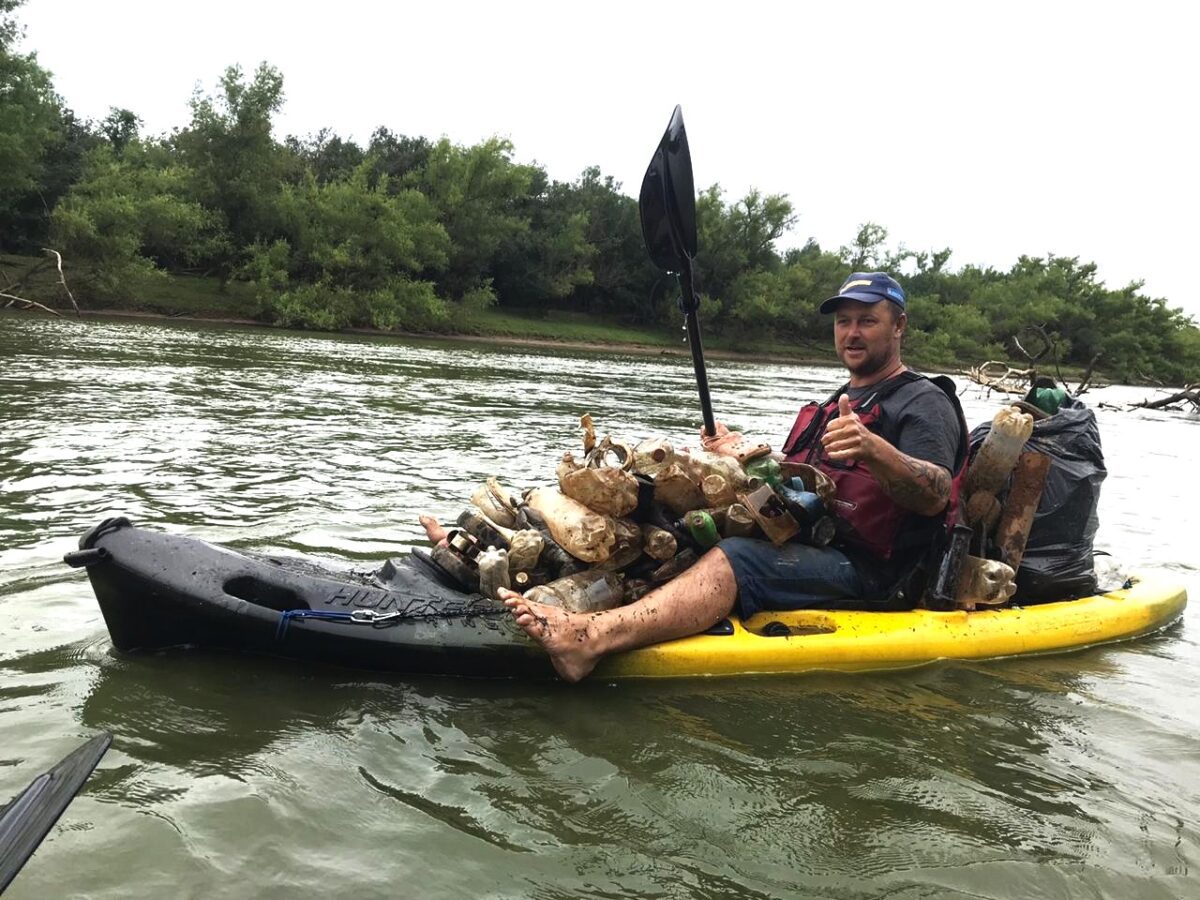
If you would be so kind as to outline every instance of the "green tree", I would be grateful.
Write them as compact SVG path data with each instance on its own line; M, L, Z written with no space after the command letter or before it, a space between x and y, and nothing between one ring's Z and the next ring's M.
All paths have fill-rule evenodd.
M571 185L558 182L547 184L545 173L538 168L528 197L514 205L514 210L528 218L528 228L513 231L498 248L492 270L494 275L493 286L501 302L522 307L545 307L555 301L570 296L578 287L592 283L594 276L591 265L596 249L588 242L589 216L580 201L580 197Z
M429 200L416 190L391 191L388 178L373 179L373 161L366 160L346 178L321 184L311 172L300 184L283 186L280 199L281 238L253 245L239 276L255 284L261 302L268 315L286 325L334 329L350 326L430 328L443 324L447 316L446 304L436 296L433 283L418 276L445 267L452 245Z
M493 138L469 147L458 146L444 138L431 147L426 164L404 178L404 185L420 191L432 204L451 241L449 262L443 271L436 273L440 294L447 299L459 300L469 295L478 301L490 299L492 271L498 252L503 244L529 229L529 217L521 209L533 188L536 168L512 162L512 144L507 140Z
M283 103L283 78L277 69L263 62L248 82L239 66L228 67L220 80L220 91L215 97L196 92L191 99L192 122L174 137L173 144L183 165L194 174L193 196L203 207L216 213L231 239L220 256L210 261L224 277L228 277L239 263L242 248L274 239L279 229L279 201L290 161L285 151L272 137L272 118Z
M35 54L22 54L14 47L22 32L13 15L22 0L0 0L0 227L0 234L14 243L13 217L26 199L37 191L44 173L47 154L54 143L60 139L61 116L59 99L54 92L50 74L38 64Z
M340 138L330 128L322 128L316 134L304 139L290 136L285 139L285 146L319 182L323 184L349 176L365 159L364 151L352 141Z
M134 141L126 145L120 157L108 143L97 147L88 154L84 174L54 209L52 217L52 239L67 258L90 264L79 281L91 295L103 299L125 299L143 285L146 277L161 276L166 269L189 265L223 250L224 239L218 217L189 198L193 174L175 161L167 147Z

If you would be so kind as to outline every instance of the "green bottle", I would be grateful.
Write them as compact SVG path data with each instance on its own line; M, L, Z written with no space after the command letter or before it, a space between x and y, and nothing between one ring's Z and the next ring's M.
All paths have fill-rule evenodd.
M757 458L749 462L744 466L747 476L758 479L774 488L780 484L782 479L780 466L777 460L769 456Z
M685 519L686 524L693 539L701 548L708 549L717 544L720 540L720 536L712 516L705 510L697 510L688 513Z

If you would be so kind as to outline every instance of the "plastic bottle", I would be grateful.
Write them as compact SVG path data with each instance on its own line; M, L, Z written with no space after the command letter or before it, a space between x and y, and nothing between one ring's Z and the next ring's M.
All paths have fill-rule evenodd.
M669 531L650 524L642 524L642 529L644 549L647 555L656 560L665 561L674 557L678 549L676 539Z
M561 492L566 496L583 504L594 511L613 517L627 516L637 508L639 488L636 477L624 469L613 467L584 467L578 464L570 453L566 453L556 469Z
M614 546L616 526L613 518L593 511L581 503L566 496L556 489L548 488L537 488L529 492L528 505L542 516L554 540L572 555L585 562L592 563L602 562L610 556Z
M995 494L1002 486L1011 472L1022 449L1032 433L1033 421L1031 416L1014 407L1005 407L998 412L993 420L991 428L967 473L964 485L964 494L968 499L976 492Z
M509 543L509 562L510 570L527 570L532 569L536 566L545 546L545 540L541 533L535 529L524 529L512 533Z
M720 507L726 506L737 501L737 493L723 475L713 474L704 477L701 485L701 489L706 501L709 506Z
M621 604L623 597L622 578L615 573L591 569L531 589L524 595L532 601L561 607L570 612L582 613L599 611L613 608Z
M744 469L748 477L761 479L761 481L774 487L778 486L782 479L780 464L777 460L769 456L753 459L745 465Z
M701 484L708 475L721 475L728 485L736 491L743 491L749 487L747 473L739 463L732 457L718 455L701 449L694 449L685 451L678 451L675 458L695 483Z
M498 589L511 589L508 554L506 550L494 547L490 547L478 553L477 560L479 576L479 593L486 597L493 599L498 599Z
M679 515L706 505L706 500L698 485L684 470L679 463L675 461L655 477L655 500L663 504Z
M726 512L722 533L724 537L733 537L737 536L746 537L753 535L756 529L756 522L746 507L740 503L730 504Z
M675 458L675 452L673 446L663 438L651 438L640 442L633 448L632 459L632 469L635 473L651 477L655 476L673 462Z
M688 513L685 519L686 524L693 539L701 548L708 549L717 544L720 539L720 535L712 517L707 511L697 510Z

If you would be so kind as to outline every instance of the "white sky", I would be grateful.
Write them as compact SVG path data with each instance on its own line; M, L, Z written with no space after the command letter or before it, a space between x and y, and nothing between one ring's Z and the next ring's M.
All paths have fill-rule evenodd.
M17 15L28 28L23 48L36 50L69 106L82 116L102 117L111 105L131 108L152 134L184 126L194 85L211 90L226 65L239 62L248 72L264 59L283 71L287 98L276 133L306 135L326 125L363 143L380 123L401 133L473 142L496 133L514 140L517 160L540 162L554 178L569 180L594 163L635 195L646 164L675 103L683 104L698 187L720 182L732 201L751 187L788 194L801 216L785 247L813 237L830 250L850 241L859 223L870 220L888 227L892 241L917 249L952 247L951 264L980 263L1006 268L1022 253L1077 255L1097 263L1110 288L1143 278L1147 291L1200 318L1194 261L1200 188L1195 146L1200 60L1187 3L965 2L658 3L342 2L29 0Z

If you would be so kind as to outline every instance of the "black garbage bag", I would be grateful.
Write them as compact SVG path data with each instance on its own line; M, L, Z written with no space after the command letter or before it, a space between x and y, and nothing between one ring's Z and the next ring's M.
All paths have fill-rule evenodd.
M1042 602L1092 595L1097 588L1093 560L1093 541L1099 523L1097 511L1102 483L1107 474L1102 453L1099 431L1094 412L1079 400L1068 396L1055 414L1034 423L1033 432L1023 449L1048 455L1052 461L1022 560L1016 576L1018 602ZM974 429L969 437L972 458L992 427L989 421ZM1003 502L1008 488L998 498Z

